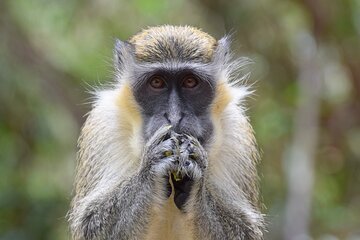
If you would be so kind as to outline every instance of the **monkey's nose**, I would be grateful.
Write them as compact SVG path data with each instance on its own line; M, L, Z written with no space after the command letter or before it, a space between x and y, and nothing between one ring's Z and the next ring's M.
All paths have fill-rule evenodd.
M173 126L174 129L176 129L179 125L184 116L185 115L181 112L176 113L172 113L170 114L166 112L165 114L164 112L164 116L165 118L171 126Z

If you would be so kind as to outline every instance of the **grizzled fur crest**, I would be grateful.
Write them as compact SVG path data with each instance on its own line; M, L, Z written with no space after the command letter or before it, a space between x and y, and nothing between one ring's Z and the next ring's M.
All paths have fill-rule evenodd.
M188 26L172 26L166 25L164 26L154 27L146 29L131 38L128 42L135 46L135 55L137 60L145 62L162 62L175 59L180 60L184 60L194 62L199 62L206 63L211 61L214 52L217 46L217 41L208 34L196 28Z

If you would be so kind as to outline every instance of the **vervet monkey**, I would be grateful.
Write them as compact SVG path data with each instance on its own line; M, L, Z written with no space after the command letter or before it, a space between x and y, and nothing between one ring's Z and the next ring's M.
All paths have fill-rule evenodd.
M125 42L116 39L114 54L115 58L116 83L111 89L100 91L84 125L79 140L79 148L73 199L69 215L70 226L73 239L115 239L164 240L179 239L186 240L263 239L263 217L258 208L257 168L258 154L252 128L246 116L242 102L249 93L248 88L232 77L242 61L232 59L229 49L229 39L225 37L218 41L206 33L190 26L170 26L166 25L143 30Z

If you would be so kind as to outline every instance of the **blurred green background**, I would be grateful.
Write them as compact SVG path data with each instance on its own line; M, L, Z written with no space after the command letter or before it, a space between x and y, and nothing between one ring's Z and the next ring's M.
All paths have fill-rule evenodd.
M247 110L255 130L263 160L259 167L263 208L268 224L266 239L360 239L360 10L360 0L304 0L292 1L270 0L191 0L157 1L138 0L132 1L116 0L0 0L0 236L0 240L45 239L70 239L65 217L71 196L77 138L86 113L90 108L91 96L88 91L112 81L112 48L115 37L125 40L144 27L163 24L190 25L199 27L218 38L227 33L232 33L234 41L233 48L238 56L247 56L254 61L245 71L252 72L247 84L252 84L256 92L248 101Z

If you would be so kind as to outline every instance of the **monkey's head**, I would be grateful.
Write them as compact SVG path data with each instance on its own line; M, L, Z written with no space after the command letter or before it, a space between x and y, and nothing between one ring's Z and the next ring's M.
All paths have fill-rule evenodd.
M115 66L117 77L120 81L129 85L141 113L143 136L146 141L158 129L164 125L171 125L175 132L189 134L199 139L201 143L205 144L211 139L213 132L213 127L212 115L214 108L213 104L217 94L222 68L226 60L229 45L226 38L217 41L209 35L195 28L187 27L162 26L147 29L135 35L129 41L123 42L116 39L115 50Z

